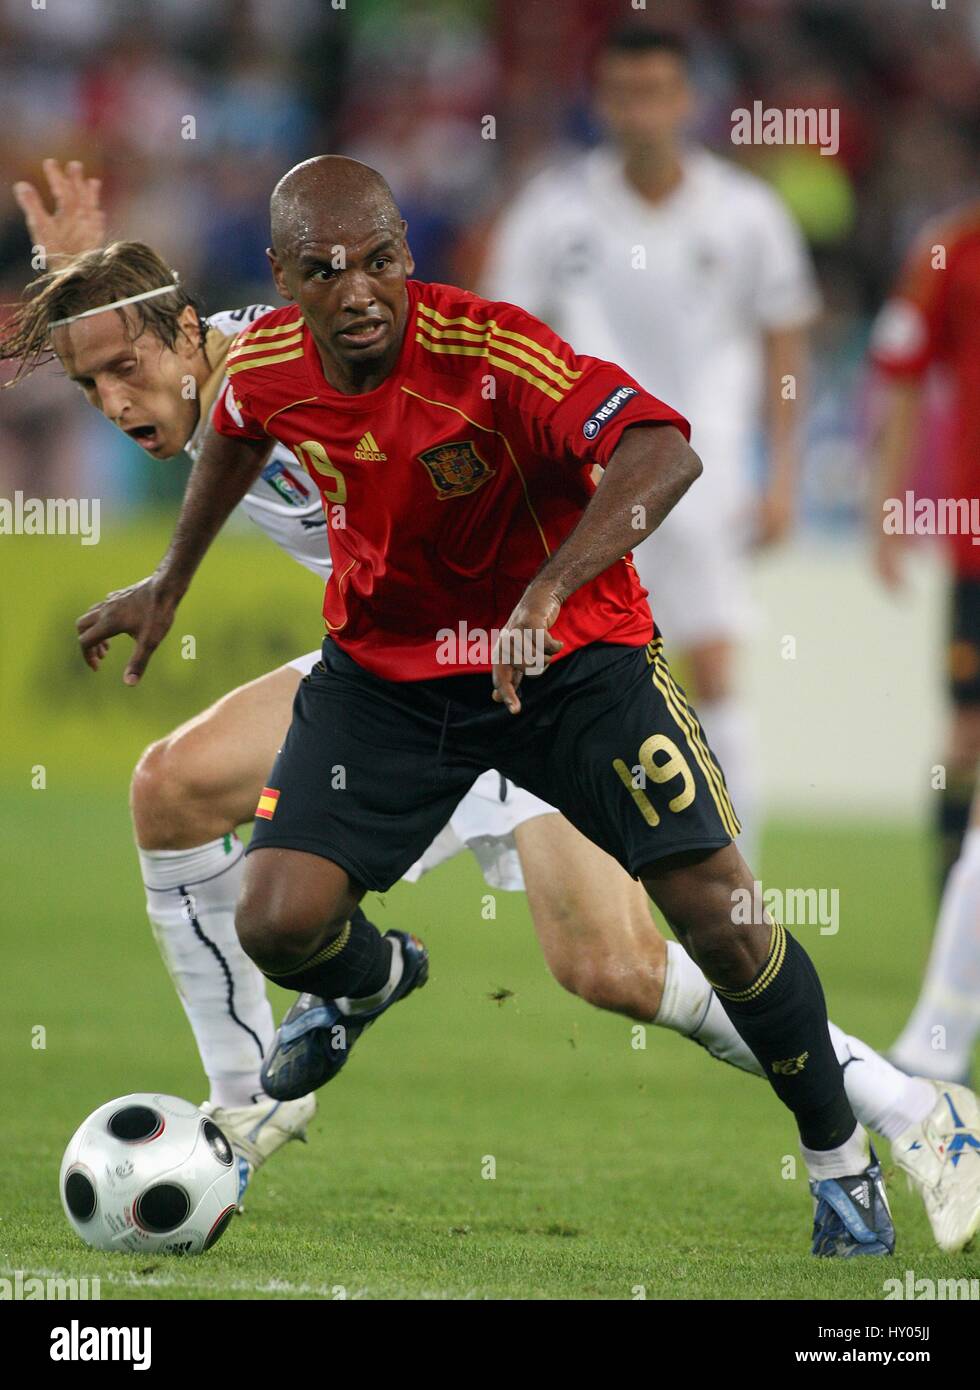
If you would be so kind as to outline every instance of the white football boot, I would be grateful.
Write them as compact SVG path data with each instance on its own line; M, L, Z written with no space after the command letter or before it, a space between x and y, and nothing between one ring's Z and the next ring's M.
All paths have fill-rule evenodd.
M937 1092L936 1104L924 1121L909 1128L891 1143L893 1159L922 1197L937 1244L945 1253L955 1253L966 1247L980 1228L980 1105L977 1095L964 1086L950 1083L932 1082Z
M238 1167L239 1184L238 1209L243 1210L242 1200L246 1188L254 1175L269 1157L291 1140L307 1141L306 1127L316 1112L316 1097L311 1094L291 1101L277 1101L267 1097L251 1105L239 1107L219 1107L206 1102L199 1107L202 1112L210 1116L226 1136L234 1151Z

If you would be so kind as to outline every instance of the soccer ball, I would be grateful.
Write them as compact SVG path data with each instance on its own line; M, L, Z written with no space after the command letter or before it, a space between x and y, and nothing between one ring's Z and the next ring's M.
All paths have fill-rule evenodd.
M218 1126L188 1101L164 1094L134 1093L109 1102L92 1113L75 1132L65 1151L60 1174L60 1194L69 1224L87 1244L99 1250L196 1254L211 1248L223 1234L236 1209L239 1192L238 1172L231 1146Z

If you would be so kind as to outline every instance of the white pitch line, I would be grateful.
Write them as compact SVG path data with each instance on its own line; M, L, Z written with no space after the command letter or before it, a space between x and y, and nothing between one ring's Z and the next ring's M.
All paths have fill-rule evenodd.
M356 1301L370 1298L370 1290L365 1287L347 1291L342 1300L335 1291L344 1285L295 1284L283 1279L272 1279L262 1283L241 1280L217 1281L155 1274L142 1276L132 1270L119 1275L70 1274L64 1271L38 1266L0 1266L0 1277L11 1277L20 1272L24 1278L88 1279L99 1278L102 1284L135 1289L146 1288L179 1288L189 1293L198 1289L214 1294L225 1292L261 1294L310 1295L326 1301ZM386 1293L383 1300L462 1301L507 1301L473 1288L460 1292L448 1290L422 1290L406 1288L404 1292Z
M240 1280L220 1281L192 1277L184 1278L167 1275L140 1275L133 1270L120 1274L79 1275L49 1268L0 1266L0 1276L11 1277L19 1271L26 1278L88 1279L99 1278L102 1284L131 1288L179 1288L187 1290L202 1288L210 1292L284 1293L288 1295L307 1294L331 1301L363 1299L369 1294L366 1287L351 1291L338 1282L332 1285L295 1284L286 1280L274 1279L261 1283ZM336 1291L342 1288L346 1290L343 1300Z

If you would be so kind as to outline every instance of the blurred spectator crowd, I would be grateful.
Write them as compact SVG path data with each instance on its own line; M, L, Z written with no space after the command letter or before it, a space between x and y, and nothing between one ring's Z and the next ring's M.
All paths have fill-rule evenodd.
M496 210L526 175L566 149L598 139L588 92L591 57L609 25L642 18L688 35L701 102L696 136L727 156L748 162L779 189L803 226L817 261L827 308L818 339L820 369L813 407L825 512L852 504L855 429L862 410L854 386L871 316L883 297L911 238L929 217L977 194L980 147L980 0L855 0L634 0L152 0L0 0L0 83L5 94L4 138L0 153L0 292L5 303L16 298L31 275L30 247L9 188L18 178L40 183L42 157L78 158L103 179L112 235L151 240L212 310L271 297L265 259L268 193L281 172L312 153L342 152L372 163L387 176L410 224L418 275L476 286L483 240ZM137 503L179 485L175 471L132 466L143 455L94 416L50 368L0 399L0 492L100 495ZM840 111L840 152L834 159L800 147L732 147L731 112L756 100L770 107L834 107Z

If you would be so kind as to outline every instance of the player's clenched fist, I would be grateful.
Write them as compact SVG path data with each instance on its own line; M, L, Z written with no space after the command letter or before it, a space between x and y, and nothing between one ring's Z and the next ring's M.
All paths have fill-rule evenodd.
M500 633L494 647L493 682L493 700L505 704L510 713L518 714L522 708L516 691L524 675L535 676L541 674L564 644L550 635L550 629L558 619L561 603L552 589L531 584Z
M128 588L110 593L104 600L96 604L77 620L76 627L83 657L92 670L97 670L108 649L109 639L123 633L133 636L135 647L124 673L124 682L133 686L139 681L153 653L170 629L178 601L162 589L158 576L153 575Z

